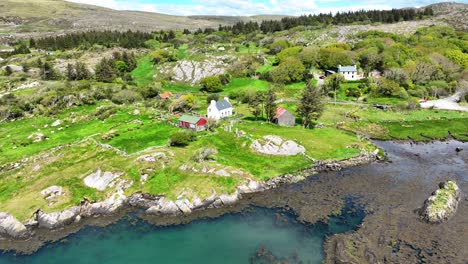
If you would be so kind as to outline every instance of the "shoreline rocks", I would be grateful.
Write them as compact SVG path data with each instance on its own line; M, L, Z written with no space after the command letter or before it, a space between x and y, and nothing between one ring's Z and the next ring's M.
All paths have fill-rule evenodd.
M424 205L420 211L420 215L423 220L429 223L438 224L446 221L450 218L456 213L461 196L460 190L456 182L452 181L445 182L441 182L438 189L434 192L432 194L429 198L425 200Z
M218 194L214 192L205 200L195 197L192 202L186 198L181 198L173 201L161 195L155 195L140 193L135 193L128 198L120 192L104 201L92 202L85 199L81 205L70 208L60 212L48 213L38 210L33 217L24 224L19 221L10 214L0 212L0 239L5 238L22 239L33 236L35 228L51 230L65 227L71 224L79 222L84 218L89 218L113 215L126 208L138 208L143 209L146 214L153 215L170 216L189 215L195 211L213 208L217 208L233 206L241 199L243 194L259 192L278 187L285 184L297 182L317 173L323 171L337 171L348 167L362 165L375 161L377 157L376 153L366 153L351 159L327 163L323 162L317 162L315 166L311 168L273 178L265 182L259 182L250 180L248 184L239 186L234 193L228 194Z

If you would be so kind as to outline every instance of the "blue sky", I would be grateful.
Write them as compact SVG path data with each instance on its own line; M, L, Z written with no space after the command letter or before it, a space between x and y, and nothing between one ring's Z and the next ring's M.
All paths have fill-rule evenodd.
M386 9L406 7L419 7L438 2L440 1L424 0L409 1L405 0L356 0L352 1L330 0L240 0L136 0L68 0L68 1L102 6L119 10L133 10L153 12L177 15L234 15L232 16L245 15L273 14L296 15L325 12L334 12L346 10L373 9ZM468 3L468 0L462 0L463 3Z

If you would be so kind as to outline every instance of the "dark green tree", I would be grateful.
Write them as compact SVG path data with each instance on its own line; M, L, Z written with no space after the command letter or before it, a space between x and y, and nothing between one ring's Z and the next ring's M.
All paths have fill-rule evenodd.
M297 109L297 113L302 119L302 123L305 128L309 128L313 121L316 121L320 117L324 110L324 105L321 99L322 95L321 94L320 89L310 82L305 88L301 99Z
M276 110L277 106L276 101L277 99L275 91L274 91L271 87L265 95L264 105L266 117L268 121L272 121L273 118L276 114Z

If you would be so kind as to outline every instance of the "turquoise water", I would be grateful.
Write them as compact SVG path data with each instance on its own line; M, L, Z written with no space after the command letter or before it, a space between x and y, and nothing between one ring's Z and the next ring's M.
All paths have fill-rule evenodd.
M49 244L31 256L16 256L11 253L3 253L0 257L0 264L21 263L35 264L54 263L66 264L83 263L201 263L205 264L216 263L269 263L281 260L290 263L320 263L323 259L323 242L326 235L344 232L351 230L361 223L364 216L362 211L349 212L349 206L341 216L332 218L329 224L320 223L308 226L297 223L292 215L286 214L273 209L253 208L243 213L226 215L216 219L199 220L186 225L166 227L158 227L147 223L134 216L129 216L108 227L87 227L59 242Z

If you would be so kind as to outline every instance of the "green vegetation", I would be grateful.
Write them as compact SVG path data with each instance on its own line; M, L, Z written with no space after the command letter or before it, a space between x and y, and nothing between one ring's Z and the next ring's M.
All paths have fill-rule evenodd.
M331 23L348 23L366 15L368 21L392 22L419 19L432 15L429 10L418 14L404 9L390 17L386 11L362 11L334 16L324 15L327 21L315 21L317 17L286 18L280 21L259 23L249 22L196 31L161 31L149 33L88 32L16 42L14 53L7 53L0 66L11 65L0 76L0 211L10 212L23 221L39 208L48 213L78 204L85 198L95 201L107 199L116 192L114 186L101 191L85 186L83 178L99 170L122 174L119 179L133 184L125 190L126 196L138 191L164 195L172 199L180 197L205 199L212 194L233 193L236 187L253 179L260 181L313 166L312 159L329 161L347 159L375 149L367 138L387 140L395 139L423 141L453 137L460 140L468 140L468 117L466 112L445 111L419 108L418 100L423 98L436 99L460 92L464 101L468 94L466 61L467 33L445 26L435 26L419 29L413 34L402 35L375 31L356 33L350 41L337 43L314 40L329 29L313 29ZM207 131L197 133L179 128L175 125L183 114L205 116L208 103L228 95L234 107L234 117L218 122L209 119ZM278 136L285 140L293 140L305 148L305 155L273 156L257 153L251 146L253 142L268 135ZM340 74L319 78L328 70L333 70L339 65L356 64L360 80L349 82ZM296 117L295 127L281 127L274 124L277 106L283 106ZM53 185L63 186L65 194L50 202L37 198L42 190ZM50 48L53 52L35 51L35 48ZM384 110L374 108L371 104L383 104ZM379 72L373 77L368 77L374 70ZM208 149L210 154L203 157L203 151Z
M151 58L152 57L146 56L144 57L138 61L138 66L132 71L132 75L137 85L142 86L143 86L147 85L153 81L153 77L156 73L155 69L153 66Z

